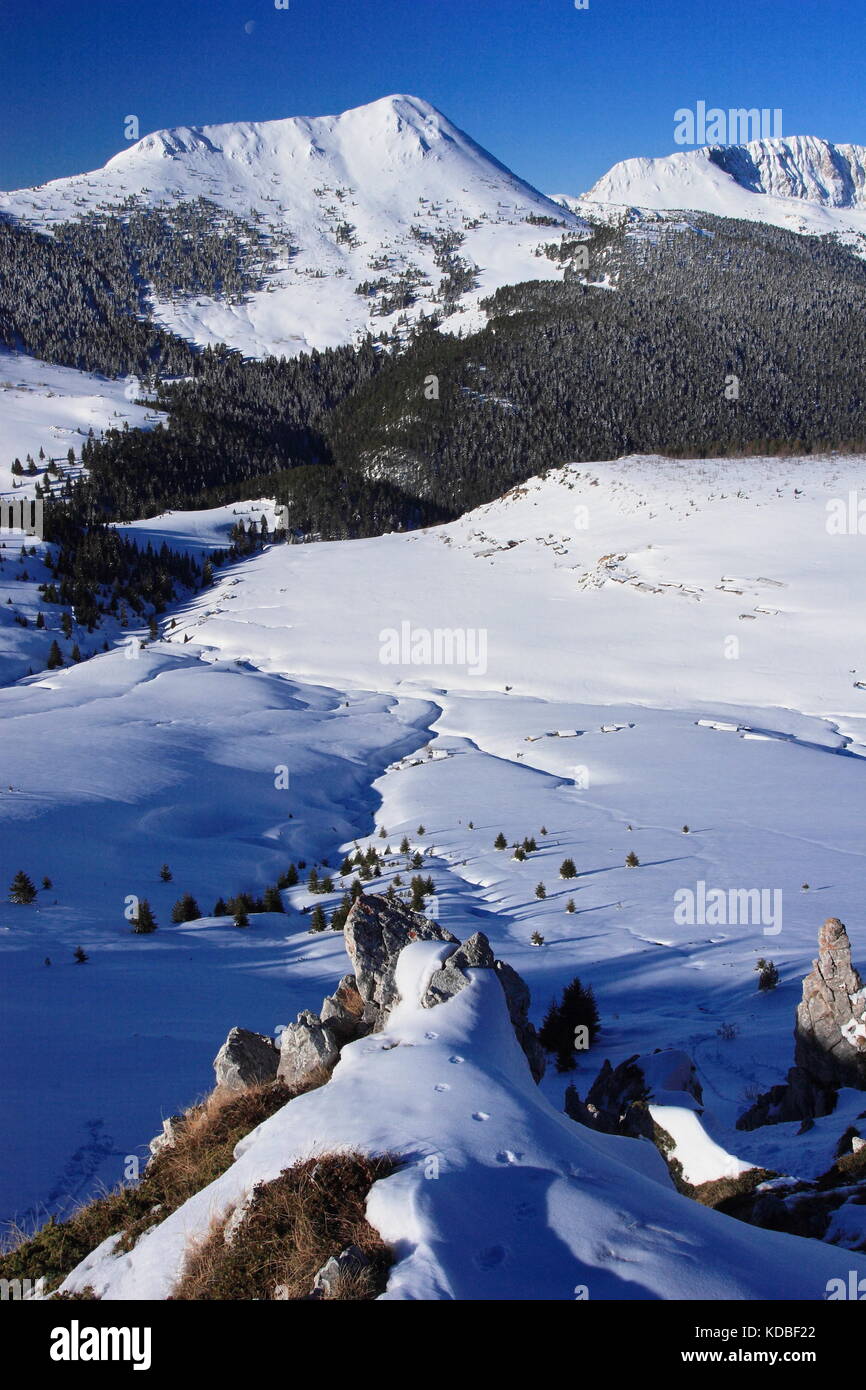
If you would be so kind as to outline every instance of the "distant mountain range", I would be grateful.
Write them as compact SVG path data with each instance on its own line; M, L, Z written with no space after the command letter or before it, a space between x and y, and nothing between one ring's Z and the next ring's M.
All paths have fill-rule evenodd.
M834 234L866 255L866 147L848 144L835 145L813 136L766 139L738 146L717 146L678 152L663 158L633 158L618 163L583 196L556 199L569 209L590 216L594 205L626 206L655 210L692 210L762 222L809 234Z
M258 276L237 281L244 293L229 294L224 284L181 275L168 282L140 264L149 316L156 324L197 345L226 342L250 356L285 355L357 341L369 332L391 334L420 317L434 315L451 331L472 332L486 321L479 302L503 286L531 280L562 278L563 263L545 253L545 248L637 209L651 220L672 210L688 209L762 222L805 233L832 234L866 256L866 149L804 136L682 151L664 158L634 158L619 163L586 193L550 199L511 172L426 101L398 94L336 116L181 128L153 133L116 155L100 170L0 195L0 214L39 232L105 215L127 222L143 213L162 217L179 255L191 255L188 209L204 207L222 236L226 219L242 246L256 246Z

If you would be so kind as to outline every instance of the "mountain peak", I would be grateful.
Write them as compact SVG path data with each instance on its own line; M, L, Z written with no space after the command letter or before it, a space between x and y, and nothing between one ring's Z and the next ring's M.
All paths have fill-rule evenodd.
M815 136L793 136L764 139L741 145L716 145L680 151L663 158L632 158L616 164L586 195L589 200L630 204L660 209L689 208L723 212L725 201L735 202L738 191L779 199L796 200L830 208L866 207L866 148L850 144L837 145Z

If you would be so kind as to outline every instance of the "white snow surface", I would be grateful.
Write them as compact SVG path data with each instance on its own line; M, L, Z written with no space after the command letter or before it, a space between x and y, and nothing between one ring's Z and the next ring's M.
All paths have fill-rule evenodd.
M792 1065L792 1019L822 920L835 914L848 924L856 962L866 963L863 911L864 734L860 608L865 538L828 531L828 504L857 497L862 458L695 460L632 458L554 470L445 527L348 543L276 546L219 572L214 586L177 611L169 636L127 661L122 650L0 690L5 737L0 813L7 881L18 867L54 881L33 906L0 911L2 1089L14 1121L2 1130L1 1211L29 1221L117 1180L160 1122L210 1086L210 1060L233 1024L271 1033L332 990L348 964L339 934L308 935L303 906L340 897L313 898L302 884L283 895L287 913L254 915L245 933L214 917L171 927L170 904L188 889L206 913L217 896L263 888L291 860L329 858L333 873L353 841L421 849L437 891L430 910L461 939L480 929L532 987L534 1021L575 973L595 988L604 1031L577 1071L533 1086L506 1026L497 984L478 972L464 994L433 1012L415 1007L422 951L405 960L406 1002L384 1034L348 1049L327 1087L293 1102L241 1145L234 1167L119 1261L102 1250L74 1280L100 1283L108 1297L163 1296L176 1275L184 1238L294 1156L333 1144L398 1152L406 1168L373 1190L370 1215L401 1252L387 1297L572 1297L580 1284L594 1297L816 1298L862 1256L749 1228L677 1196L647 1143L595 1137L561 1115L565 1084L585 1095L601 1064L670 1047L693 1057L704 1094L703 1138L679 1129L688 1162L760 1167L808 1179L830 1168L840 1134L863 1112L863 1093L843 1091L837 1111L800 1136L796 1123L739 1133L735 1118ZM487 636L482 662L388 665L382 635L407 623L412 635L442 629ZM773 918L677 920L674 895L701 885L782 894ZM183 536L190 545L223 535L233 509L152 519L134 530ZM132 937L122 912L129 893L149 897L160 925L154 937ZM539 847L522 863L492 847L500 829L510 843L533 834ZM753 967L761 955L777 961L781 985L761 996ZM420 1159L440 1155L441 1178L424 1178ZM377 889L406 866L395 852ZM577 879L558 877L566 856L577 864ZM289 790L274 786L278 766L290 769ZM175 879L158 882L164 859Z
M290 1103L238 1144L234 1166L138 1242L130 1254L112 1254L113 1237L81 1264L63 1287L72 1291L89 1283L104 1299L159 1299L170 1294L190 1243L243 1201L255 1183L275 1178L286 1166L317 1154L358 1147L367 1152L396 1152L408 1160L400 1172L374 1185L368 1204L369 1219L402 1253L392 1273L384 1299L538 1300L601 1299L817 1299L840 1266L836 1251L810 1242L808 1263L799 1262L800 1239L753 1229L677 1196L658 1153L648 1144L593 1134L556 1112L535 1087L512 1030L500 984L492 972L470 970L471 982L456 998L429 1011L417 1002L443 952L439 943L418 943L403 949L396 978L402 1001L384 1031L345 1048L329 1085ZM866 1271L866 1257L852 1256L856 1268Z

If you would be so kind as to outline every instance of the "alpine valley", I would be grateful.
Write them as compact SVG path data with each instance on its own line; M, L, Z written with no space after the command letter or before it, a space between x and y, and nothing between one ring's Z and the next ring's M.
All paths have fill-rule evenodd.
M790 1300L861 1298L866 1279L866 914L863 901L866 731L863 463L866 456L866 149L798 136L625 160L581 196L542 195L421 99L395 95L341 115L160 130L82 175L0 195L0 494L34 503L31 529L3 532L0 565L2 907L0 911L0 1216L10 1227L0 1278L77 1299Z

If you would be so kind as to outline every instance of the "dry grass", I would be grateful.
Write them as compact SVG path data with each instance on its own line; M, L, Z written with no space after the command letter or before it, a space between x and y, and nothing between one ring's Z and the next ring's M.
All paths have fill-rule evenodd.
M76 1265L109 1236L120 1234L119 1249L129 1251L143 1232L164 1219L192 1195L225 1172L231 1164L236 1143L297 1095L326 1083L330 1075L325 1068L318 1068L298 1087L290 1089L281 1082L271 1082L238 1092L217 1088L200 1103L190 1108L176 1127L176 1143L161 1150L151 1162L136 1187L121 1186L92 1200L63 1222L52 1219L36 1232L10 1228L6 1234L6 1252L0 1255L0 1278L45 1277L48 1292L56 1288Z
M384 1288L393 1256L365 1217L365 1203L372 1184L395 1171L395 1161L388 1156L372 1159L357 1153L326 1155L310 1159L284 1171L278 1179L255 1187L243 1217L226 1242L227 1217L214 1224L204 1238L192 1246L173 1298L181 1301L308 1299L315 1275L325 1262L351 1245L359 1246L371 1263L359 1274L342 1277L327 1297L332 1300L349 1301L374 1299Z

